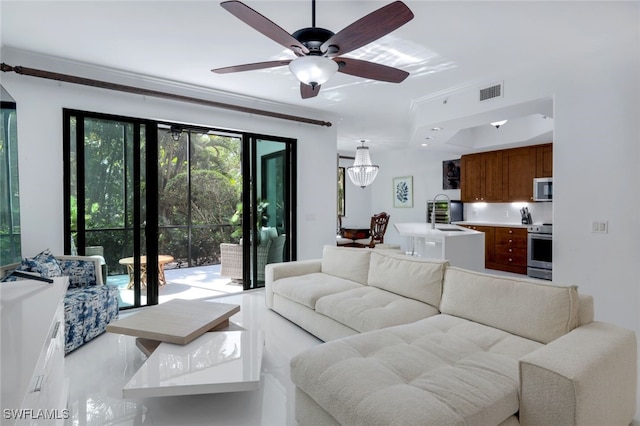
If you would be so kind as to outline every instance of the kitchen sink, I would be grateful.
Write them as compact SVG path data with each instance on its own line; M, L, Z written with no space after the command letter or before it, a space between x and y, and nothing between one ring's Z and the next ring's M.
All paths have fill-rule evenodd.
M440 227L435 229L442 231L451 232L449 231L463 232L466 230L464 229L456 228L450 227L452 228L446 227Z

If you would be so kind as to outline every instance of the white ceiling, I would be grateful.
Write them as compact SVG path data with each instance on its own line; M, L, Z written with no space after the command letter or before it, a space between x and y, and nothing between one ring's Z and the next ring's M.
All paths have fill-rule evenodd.
M212 68L294 57L292 53L235 18L221 7L218 1L164 1L160 0L122 1L113 0L59 1L0 0L2 47L38 53L158 78L324 111L331 111L337 118L339 150L353 150L363 138L373 146L406 146L411 139L426 137L430 124L424 117L415 123L415 104L438 95L503 80L507 76L533 70L598 51L616 40L615 33L601 28L615 28L616 19L625 19L624 8L611 7L605 2L567 2L405 1L416 17L412 21L385 37L347 55L400 68L410 72L410 77L401 84L374 82L339 73L324 85L318 98L300 100L299 84L286 67L222 75L211 73ZM316 24L335 32L391 1L361 1L317 0ZM247 4L289 32L311 25L311 0L274 1L246 0ZM547 100L539 111L536 107L514 112L502 111L482 116L486 123L508 117L547 116L551 101ZM460 138L479 122L475 119L447 123L448 139ZM470 148L462 141L459 150Z

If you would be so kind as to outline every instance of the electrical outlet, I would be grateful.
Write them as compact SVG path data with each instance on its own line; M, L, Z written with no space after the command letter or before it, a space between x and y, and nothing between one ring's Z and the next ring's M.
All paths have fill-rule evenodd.
M608 233L608 221L593 221L592 224L592 233Z
M478 216L478 211L477 209L473 209L472 212L473 216L476 217Z
M505 210L505 217L508 218L509 216L509 210L507 210L509 209Z

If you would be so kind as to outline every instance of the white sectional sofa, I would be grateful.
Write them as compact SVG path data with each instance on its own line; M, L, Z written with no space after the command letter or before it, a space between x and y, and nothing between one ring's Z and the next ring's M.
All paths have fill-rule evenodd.
M321 259L268 265L266 272L266 302L269 307L326 342L294 357L291 362L291 377L296 386L296 420L302 425L580 425L623 425L631 423L636 410L637 352L635 332L593 320L593 299L588 295L579 295L576 286L557 286L531 280L506 278L449 267L446 261L429 261L383 251L326 246Z

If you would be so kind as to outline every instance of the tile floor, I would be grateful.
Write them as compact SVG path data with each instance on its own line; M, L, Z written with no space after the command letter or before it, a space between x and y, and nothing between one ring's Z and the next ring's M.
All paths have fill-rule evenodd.
M220 264L187 268L165 269L167 284L159 288L159 304L175 298L190 299L199 299L243 292L242 283L233 282L230 278L220 276ZM108 276L108 283L120 287L120 307L132 306L134 299L134 290L126 288L129 280L127 275ZM146 303L146 297L143 291L142 304Z
M71 415L64 425L151 425L156 426L201 425L248 426L254 425L271 426L296 426L294 415L294 387L289 377L289 361L296 354L322 342L267 308L264 303L264 290L254 290L239 294L217 297L216 301L241 304L241 311L230 319L244 328L258 328L263 330L265 341L260 388L256 391L206 395L133 399L122 399L122 388L146 359L136 346L134 337L105 333L68 355L65 360L66 374L69 379L68 407Z

